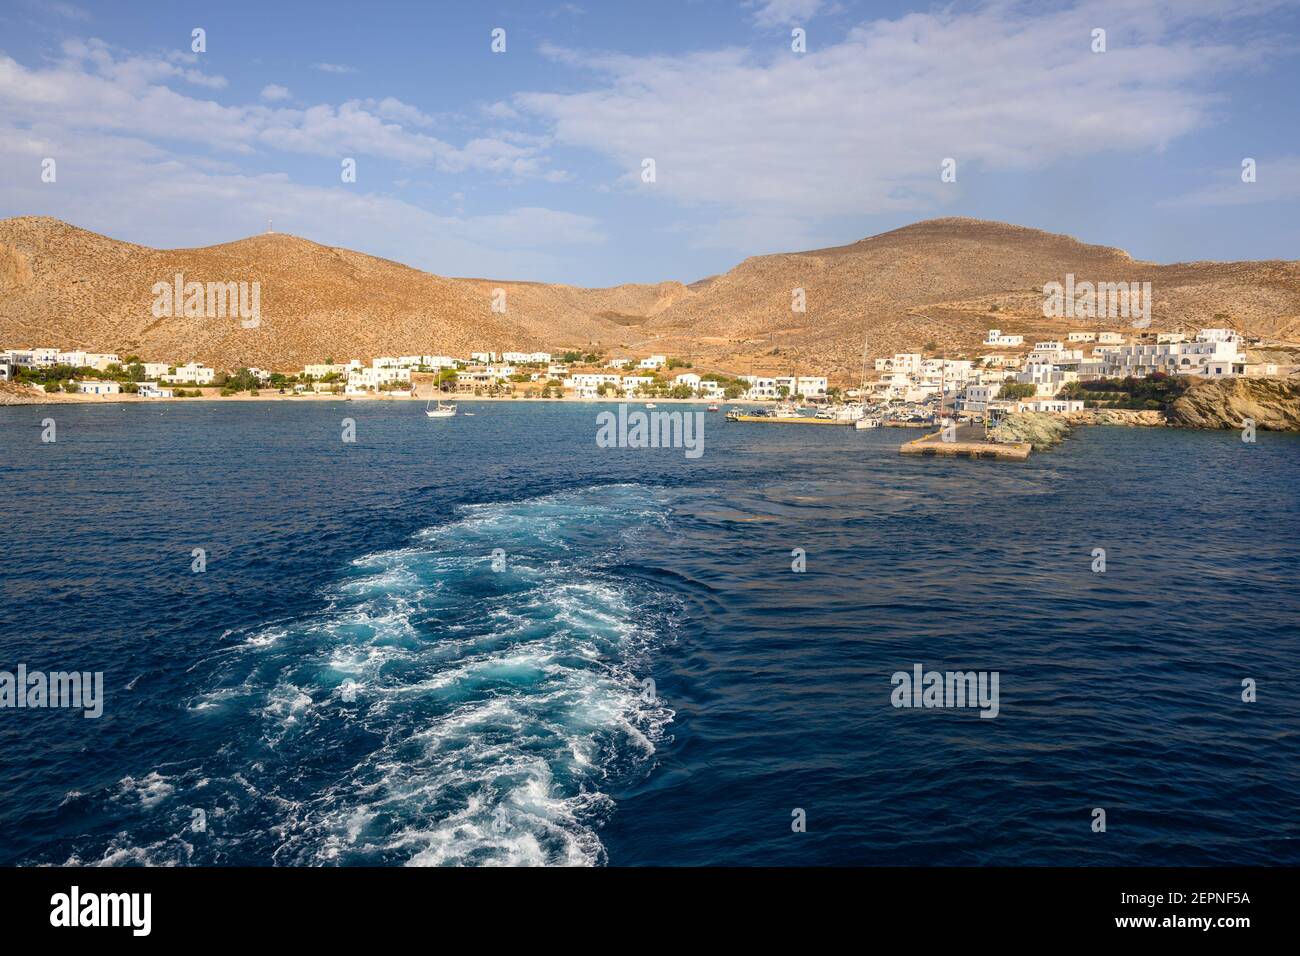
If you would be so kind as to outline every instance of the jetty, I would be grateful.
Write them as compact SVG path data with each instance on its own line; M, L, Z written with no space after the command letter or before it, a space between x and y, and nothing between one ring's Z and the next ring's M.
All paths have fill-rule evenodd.
M985 440L983 427L966 425L956 428L953 441L944 441L942 430L905 443L900 446L900 453L908 455L963 457L992 460L1026 461L1033 447L1030 442L996 442Z
M744 422L783 423L825 425L854 426L854 420L842 420L826 418L819 418L812 416L792 416L754 415L736 414L728 417L728 421Z

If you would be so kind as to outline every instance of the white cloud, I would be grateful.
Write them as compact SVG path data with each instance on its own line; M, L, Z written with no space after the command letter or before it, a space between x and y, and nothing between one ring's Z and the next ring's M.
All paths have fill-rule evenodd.
M311 68L323 72L333 74L354 74L360 72L355 68L350 66L325 62L312 64Z
M230 106L176 91L168 84L177 81L208 86L225 86L224 78L208 76L190 65L193 56L179 53L164 59L118 55L100 40L66 42L63 59L48 68L32 69L0 54L0 116L31 127L82 133L96 131L173 141L180 135L188 145L206 146L218 151L249 154L265 148L333 157L347 155L376 156L452 172L479 170L509 177L557 180L565 173L548 168L544 141L518 142L479 136L460 147L416 129L433 125L433 119L414 107L393 98L354 100L299 109L261 105ZM262 91L264 99L279 100L289 92L273 84Z
M822 0L754 0L749 5L757 8L754 14L754 20L757 25L765 27L804 23L816 15L823 5Z
M766 222L932 209L957 192L938 179L943 158L958 160L959 182L984 170L1034 170L1099 153L1156 150L1212 122L1223 101L1207 87L1209 77L1256 64L1260 53L1249 44L1224 42L1222 30L1189 30L1198 18L1233 15L1229 0L1155 1L1142 6L1122 0L1101 0L1043 10L1004 1L864 23L834 43L828 37L798 56L782 46L759 54L735 49L668 56L627 56L547 49L551 58L594 71L597 82L583 93L520 93L510 105L547 123L557 145L590 149L611 159L625 189ZM1091 29L1098 23L1110 24L1109 53L1091 53ZM657 183L640 183L641 161L647 156L657 160Z
M260 96L264 99L270 101L277 101L287 99L291 97L291 93L289 89L283 86L276 84L270 84L262 88Z
M1300 200L1300 157L1294 156L1270 158L1256 158L1256 181L1247 183L1241 180L1241 166L1233 166L1218 172L1209 183L1165 204L1169 206L1226 206L1251 204L1265 202L1274 203Z
M293 233L321 243L352 248L445 275L499 275L514 278L557 279L572 267L560 250L600 243L605 238L594 218L537 207L522 207L487 216L439 215L392 196L346 188L300 185L284 175L257 175L211 170L137 141L111 135L51 141L22 130L0 128L0 165L11 173L0 196L0 216L41 214L55 216L113 237L162 248L204 246L261 232L268 220L274 220L277 231ZM58 183L41 182L41 157L59 156Z

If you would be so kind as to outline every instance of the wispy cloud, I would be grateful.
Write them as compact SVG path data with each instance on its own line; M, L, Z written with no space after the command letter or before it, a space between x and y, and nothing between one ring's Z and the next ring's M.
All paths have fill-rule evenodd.
M670 56L628 56L547 48L550 58L593 73L597 81L581 92L526 92L511 99L512 108L545 121L558 145L595 151L613 162L624 190L715 210L723 221L740 216L786 228L789 221L931 209L959 196L961 186L940 183L942 160L956 159L959 184L982 171L1033 171L1103 153L1160 150L1176 139L1213 123L1224 100L1210 87L1211 78L1256 65L1261 51L1252 44L1227 44L1218 30L1190 30L1203 17L1235 17L1232 3L1206 0L1180 5L1155 0L1155 11L1118 0L1036 9L1001 2L863 23L836 42L826 40L800 55L783 48L760 53L735 48ZM1113 25L1108 53L1091 52L1091 31L1099 21ZM656 182L641 182L642 160L656 160Z
M1300 200L1300 156L1283 156L1272 158L1256 158L1253 182L1242 181L1242 168L1231 167L1215 174L1210 182L1164 204L1168 206L1233 206L1260 203L1274 203Z
M181 130L188 146L204 146L220 152L250 154L268 149L325 156L375 156L448 172L483 171L506 177L556 180L564 178L564 172L550 168L544 140L474 137L459 146L421 131L433 125L433 119L415 107L392 97L315 105L302 109L260 104L228 105L173 89L177 82L214 89L225 88L226 79L199 71L189 53L153 58L121 54L99 40L65 42L63 59L48 68L32 69L0 54L0 106L7 119L59 134L113 131L147 139L173 140ZM268 104L284 100L290 92L274 83L261 91Z
M752 18L758 26L766 27L805 23L816 15L823 6L823 0L751 0L747 5L756 8Z
M321 62L312 64L311 68L318 71L331 74L354 74L360 71L356 68L351 66L326 62Z

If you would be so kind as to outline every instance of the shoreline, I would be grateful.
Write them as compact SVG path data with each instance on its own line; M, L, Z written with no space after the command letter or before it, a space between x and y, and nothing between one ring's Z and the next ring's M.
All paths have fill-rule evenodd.
M774 403L740 399L728 400L661 398L526 398L456 395L408 396L310 394L260 394L255 396L245 393L227 396L215 395L146 398L129 394L102 396L67 393L53 395L43 394L15 394L11 392L0 392L0 406L145 404L220 402L314 402L327 401L388 402L397 403L441 400L445 402L486 402L524 404L545 403L576 404L626 404L630 405L661 404L694 405L722 404L758 407Z

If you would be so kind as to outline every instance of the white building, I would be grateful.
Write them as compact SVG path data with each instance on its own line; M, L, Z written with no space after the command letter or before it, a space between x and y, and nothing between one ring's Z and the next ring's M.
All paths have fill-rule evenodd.
M1034 362L1026 365L1016 376L1016 382L1023 384L1034 384L1036 397L1051 397L1056 395L1065 384L1079 380L1079 372L1064 370L1048 362Z
M508 363L523 364L549 364L551 360L551 354L546 352L504 352L501 356L501 360Z
M155 363L147 362L142 364L144 374L147 379L160 379L171 372L172 366L168 363Z
M174 397L174 390L170 388L161 387L157 381L145 381L139 383L137 394L144 398L169 398Z
M494 352L471 352L471 361L478 364L487 365L497 361L497 354Z
M331 364L333 363L312 364L304 366L303 375L308 378L315 379L321 379L331 375L336 375L345 379L355 370L364 368L360 360L354 359L345 365Z
M1204 341L1198 333L1197 341L1176 343L1136 344L1109 349L1102 357L1104 364L1104 376L1108 378L1146 377L1156 372L1171 374L1194 374L1209 377L1228 377L1245 374L1245 357L1240 351L1236 340L1212 335ZM1206 330L1212 333L1222 330Z
M1000 385L968 385L964 391L961 406L964 410L982 413L987 411L990 403L995 400L1001 388Z
M351 369L347 378L346 394L356 394L377 391L382 387L397 384L410 384L410 368L401 368L394 365L384 365L376 367Z
M624 394L629 396L635 394L638 388L647 389L653 386L655 380L654 376L632 375L621 377L621 386Z
M1112 345L1123 344L1124 340L1123 334L1118 332L1102 331L1104 332L1098 332L1096 341L1100 345Z
M215 376L215 370L197 363L191 363L181 366L177 366L175 372L160 376L164 381L174 384L182 384L206 385L211 384Z
M1094 343L1097 339L1097 333L1086 331L1073 331L1068 333L1067 338L1067 343Z
M666 364L666 356L662 355L652 355L639 361L638 367L645 369L655 369L661 367Z
M1073 400L1043 397L1037 397L1019 402L1019 410L1024 411L1031 411L1064 414L1082 410L1084 406L1083 400Z
M1198 342L1211 342L1234 343L1240 344L1242 340L1240 334L1233 329L1221 328L1206 328L1200 330L1196 337Z
M102 395L116 395L120 393L121 389L119 383L112 381L100 381L90 380L90 381L77 381L78 390L81 394Z
M825 398L828 390L828 379L823 376L799 376L796 381L795 393L806 398Z
M984 344L992 346L1018 346L1024 344L1024 337L1020 335L1003 334L1000 329L989 329L986 336Z

